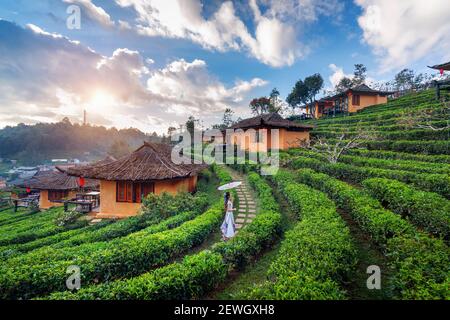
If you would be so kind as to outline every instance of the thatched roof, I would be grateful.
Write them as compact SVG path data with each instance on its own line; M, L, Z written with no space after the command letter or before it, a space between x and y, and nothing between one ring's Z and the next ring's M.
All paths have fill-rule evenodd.
M117 160L102 164L95 164L86 166L69 168L65 171L70 175L95 179L117 181L140 181L159 180L181 178L191 176L196 174L201 170L207 166L203 165L179 164L173 163L171 158L172 148L170 145L145 142L142 146L132 153Z
M79 188L76 177L70 176L65 173L58 171L40 171L30 179L23 182L22 187L28 187L32 189L41 190L75 190ZM99 185L99 181L95 180L87 179L85 181L84 188L97 188Z
M238 129L255 128L264 127L285 128L292 128L310 130L315 126L301 124L285 119L277 113L268 113L264 114L251 118L245 119L231 126L231 129Z
M429 66L429 68L440 70L445 70L450 71L450 62L446 62L448 63L438 64L440 65Z

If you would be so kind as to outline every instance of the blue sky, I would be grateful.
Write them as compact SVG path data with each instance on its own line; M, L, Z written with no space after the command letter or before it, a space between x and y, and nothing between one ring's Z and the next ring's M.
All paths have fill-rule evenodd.
M404 0L361 0L349 1L327 0L244 0L237 1L163 0L7 0L0 3L0 80L0 91L8 93L0 97L0 127L21 122L29 123L57 121L65 116L80 122L83 109L87 109L89 121L93 124L122 127L134 126L147 132L165 132L168 126L184 122L189 115L201 118L206 126L220 121L224 108L231 107L239 117L249 116L248 103L252 97L267 95L276 86L284 98L298 79L319 72L325 80L325 87L329 89L344 75L351 75L355 62L367 65L369 81L389 80L404 67L427 72L426 65L450 60L450 2L446 0ZM80 7L81 29L69 30L66 25L67 9L71 4Z

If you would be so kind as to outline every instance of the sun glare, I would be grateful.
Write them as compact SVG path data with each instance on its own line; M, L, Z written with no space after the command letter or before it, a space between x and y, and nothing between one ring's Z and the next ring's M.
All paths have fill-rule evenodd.
M95 91L94 91L90 100L87 104L86 108L89 113L106 114L104 113L111 112L111 110L115 104L114 97L110 94L107 92L103 90L97 90Z

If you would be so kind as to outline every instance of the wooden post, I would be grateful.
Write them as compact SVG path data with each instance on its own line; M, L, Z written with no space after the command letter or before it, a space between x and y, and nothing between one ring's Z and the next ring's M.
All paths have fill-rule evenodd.
M18 206L18 200L14 200L14 212L17 212Z
M68 203L66 202L64 202L64 212L67 212L68 210Z

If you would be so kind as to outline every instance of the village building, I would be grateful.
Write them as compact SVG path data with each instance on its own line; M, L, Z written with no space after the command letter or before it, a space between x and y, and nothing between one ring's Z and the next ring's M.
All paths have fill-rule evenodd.
M294 147L299 147L301 144L310 140L310 136L309 132L313 129L312 125L301 124L287 120L277 113L267 113L251 118L245 119L231 126L234 131L228 138L227 142L237 146L242 150L253 152L265 152L274 149L285 150Z
M76 177L67 175L66 173L59 171L43 171L38 173L30 179L23 182L23 184L19 186L28 189L28 191L35 190L40 192L39 201L39 209L46 209L63 205L63 200L76 198L78 192L82 191L99 189L99 181L88 179L81 180Z
M100 208L97 218L110 218L115 217L122 218L137 215L141 207L142 200L150 193L159 194L166 192L172 194L180 192L192 192L196 190L198 172L206 166L202 165L182 164L173 163L171 157L172 149L170 145L147 142L131 154L111 162L71 168L67 169L67 173L71 175L85 178L96 179L100 180Z
M317 119L325 115L332 116L345 113L353 113L363 109L369 106L387 103L387 97L392 94L392 92L382 91L372 89L366 85L363 84L347 90L334 96L325 97L310 104L305 105L300 108L305 109L307 115L308 114Z

